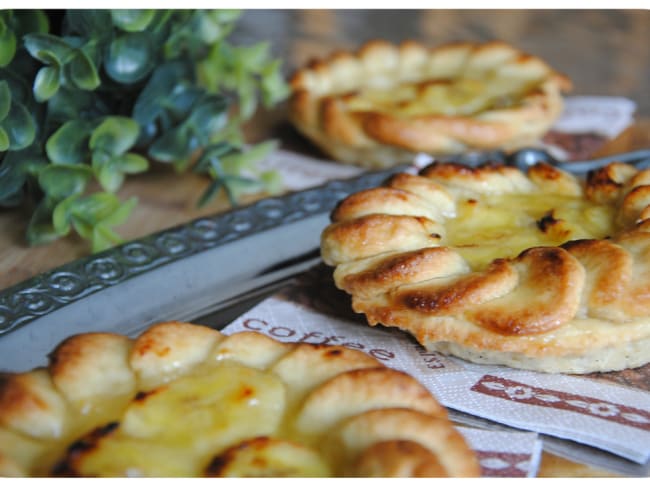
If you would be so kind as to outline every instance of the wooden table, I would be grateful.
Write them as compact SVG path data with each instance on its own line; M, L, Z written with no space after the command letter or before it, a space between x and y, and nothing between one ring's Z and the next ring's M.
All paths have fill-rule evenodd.
M234 37L246 43L266 39L270 40L272 51L285 60L285 70L289 73L313 57L322 56L336 49L353 49L371 38L385 38L392 41L415 39L432 45L453 40L481 40L502 39L543 58L573 79L576 94L625 96L639 104L636 123L599 153L603 155L650 146L650 98L646 95L650 80L650 11L455 11L445 10L423 11L363 11L276 10L246 12ZM147 175L132 177L120 192L120 197L138 196L139 204L131 219L117 230L127 239L134 239L199 217L227 210L229 206L224 197L201 209L196 208L197 200L209 181L194 174L179 176L165 168L156 168ZM25 210L0 210L0 290L30 277L87 254L87 244L76 237L70 237L45 246L29 248L23 239L28 215ZM285 114L286 107L282 105L275 109L258 113L247 129L251 142L269 137L278 138L284 147L316 155L316 150L287 125ZM606 473L545 454L540 472L540 476L602 476ZM263 197L252 194L243 203Z

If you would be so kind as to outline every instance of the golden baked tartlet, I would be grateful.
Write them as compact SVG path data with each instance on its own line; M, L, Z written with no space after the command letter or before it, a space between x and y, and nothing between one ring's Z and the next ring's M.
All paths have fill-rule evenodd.
M451 423L443 406L413 377L387 367L362 352L342 347L280 342L251 331L227 336L207 327L177 322L156 324L135 339L109 333L90 333L69 337L52 352L48 366L23 373L7 373L0 375L0 476L148 476L159 477L220 476L479 476L478 458Z
M613 163L589 174L585 181L542 162L525 173L513 167L492 164L474 168L452 163L433 163L417 175L397 174L383 186L355 193L340 202L331 215L332 223L322 232L321 249L324 262L334 267L335 286L351 294L353 311L365 314L370 325L382 324L409 331L426 349L454 355L478 363L498 364L548 372L583 373L634 368L650 362L650 170L639 170L624 163Z
M367 43L355 53L339 52L326 59L314 61L294 74L291 80L292 94L290 101L289 116L296 128L331 157L337 160L370 168L383 168L410 161L416 153L423 152L436 155L453 154L474 150L504 149L511 150L535 143L544 135L561 113L563 106L562 92L570 89L571 83L567 77L555 71L540 59L499 41L483 43L460 42L430 49L412 40L396 46L385 41L375 40Z

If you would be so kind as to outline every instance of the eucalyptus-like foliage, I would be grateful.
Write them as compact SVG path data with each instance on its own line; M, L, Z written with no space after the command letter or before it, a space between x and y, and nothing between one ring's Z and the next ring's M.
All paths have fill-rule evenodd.
M269 108L288 95L279 60L272 59L267 43L250 46L235 46L227 41L241 12L229 10L66 10L59 32L54 32L44 11L0 11L0 206L30 205L33 210L26 234L29 244L46 243L74 232L91 242L95 252L122 241L112 228L126 221L137 201L121 202L116 194L128 175L146 172L151 161L171 164L179 172L190 170L209 175L212 181L196 204L203 205L223 190L234 205L243 192L277 189L278 175L256 171L255 163L273 149L274 143L266 142L245 150L241 129L242 123L252 115L260 101Z

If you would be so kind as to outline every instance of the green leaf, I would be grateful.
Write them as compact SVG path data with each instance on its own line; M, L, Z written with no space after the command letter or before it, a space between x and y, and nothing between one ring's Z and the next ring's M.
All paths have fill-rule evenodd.
M39 102L43 102L48 100L56 94L60 86L60 71L58 66L45 66L40 69L35 77L33 89L35 98Z
M8 150L10 146L10 140L8 135L5 130L1 127L0 128L0 152L3 152Z
M0 121L0 125L9 137L10 143L9 149L13 151L28 147L34 140L36 133L36 125L32 117L25 107L22 103L12 102L10 110L4 120Z
M95 173L98 180L103 189L109 192L114 193L120 188L123 183L125 178L124 173L118 170L111 164L107 164L101 166Z
M234 23L242 15L242 11L239 9L219 9L210 11L210 15L218 21L222 23Z
M108 151L101 148L99 148L92 151L91 156L91 166L96 175L102 167L108 165L112 161L113 157Z
M25 161L28 157L24 151L14 151L6 154L0 163L0 203L11 207L10 203L14 202L16 195L21 192L26 179Z
M75 34L79 35L85 38L95 38L103 41L111 35L113 30L113 26L111 20L110 11L105 9L90 9L76 10L67 10L63 24L63 30L66 35Z
M186 127L181 126L168 131L160 136L148 149L148 155L152 158L161 162L168 163L173 163L188 158L195 146Z
M25 173L33 176L37 176L43 168L49 165L50 161L43 157L39 154L31 157L27 156L26 158L21 161L21 166ZM12 154L19 154L22 152L12 152ZM32 145L27 151L33 147Z
M261 182L264 186L265 191L272 195L276 195L282 193L284 189L283 176L276 170L269 170L261 173L259 177Z
M123 240L120 236L109 228L101 224L97 224L93 229L92 234L92 252L95 253L102 251L121 243Z
M76 232L83 238L87 240L92 240L93 236L93 224L92 224L77 216L73 215L71 217L71 222Z
M68 77L79 89L92 91L100 85L101 81L96 68L93 62L85 52L79 49L76 55L67 66L67 71Z
M55 199L62 199L72 195L82 193L84 190L88 181L93 175L91 168L85 165L49 165L40 171L38 177L38 182L40 186L47 195Z
M238 10L228 10L220 9L218 10L212 10L201 12L198 34L204 43L211 45L226 37L232 31L235 26L235 22L242 12Z
M75 54L75 50L66 42L61 38L54 35L43 33L34 33L25 35L22 42L31 56L47 64L51 64L55 62L60 65L66 64Z
M255 73L259 72L266 63L269 53L269 42L262 42L249 46L239 46L234 48L235 62L236 67L245 72L251 72Z
M11 101L12 97L8 82L5 80L0 80L0 122L6 117L9 112L11 105Z
M53 220L55 228L62 232L68 233L71 225L80 236L93 242L93 253L98 249L94 248L98 243L107 242L111 245L121 242L122 238L109 228L120 224L126 220L137 203L137 199L132 198L123 203L113 194L100 192L86 197L75 196L67 198L57 205L54 211ZM100 233L99 238L96 232Z
M290 89L283 76L281 70L281 60L276 60L264 67L261 74L260 86L264 105L268 108L277 103L287 98L290 93Z
M52 213L52 224L55 231L62 236L66 235L70 232L71 224L71 208L74 203L79 197L79 195L73 195L57 203Z
M230 175L237 175L249 168L255 163L265 158L272 152L277 149L278 141L265 141L254 146L245 152L224 157L222 161L225 172Z
M55 121L64 122L68 120L82 118L89 119L97 117L102 117L111 112L108 106L105 105L103 100L98 98L93 92L83 91L64 85L62 85L54 96L48 102L47 106L48 118Z
M81 237L93 241L93 252L103 249L105 245L114 245L121 242L122 238L109 228L120 224L127 220L133 209L137 204L137 199L133 197L123 203L114 195L107 193L97 193L87 197L72 197L65 200L55 209L54 221L59 228L69 233L70 223Z
M242 80L239 84L238 88L239 104L239 112L242 119L247 120L253 115L257 108L258 102L256 88L254 84L248 80Z
M243 194L261 191L263 188L262 184L257 180L249 178L234 175L223 178L225 189L230 203L234 206Z
M212 95L201 100L194 109L189 117L188 122L191 126L203 145L208 145L211 137L225 126L228 120L228 115L227 110L228 104L224 97Z
M2 18L0 18L0 67L7 66L12 60L16 51L16 38L14 33L6 24Z
M154 18L155 14L155 10L139 10L135 9L129 10L120 10L116 9L111 11L111 15L114 25L128 32L136 32L145 30Z
M115 116L111 116L105 118L102 122L92 133L90 140L89 146L91 150L101 149L114 156L120 155L124 153L134 145L137 140L139 134L140 128L136 121L128 117Z
M16 27L15 31L20 39L26 33L47 33L49 30L49 20L45 12L37 9L38 10L21 10L18 15L15 16L16 23Z
M199 208L203 207L216 197L219 191L224 187L223 183L221 179L214 179L208 186L204 192L199 199L197 204Z
M0 163L0 178L3 178L4 173L13 167L12 173L23 175L33 175L37 174L36 168L41 168L49 164L49 161L41 155L38 147L31 146L25 149L7 152ZM2 194L2 189L0 184L0 194Z
M173 91L179 80L183 79L189 75L187 68L183 63L177 62L170 62L159 66L155 69L149 80L139 95L133 107L133 118L143 127L147 126L155 121L164 110L164 106L167 98Z
M134 209L137 205L138 201L136 197L132 197L119 205L111 214L107 216L102 220L102 224L106 225L111 227L119 225L125 222L131 214Z
M218 165L221 158L226 155L235 153L240 151L236 147L226 142L220 142L206 147L203 153L195 165L192 171L199 173L204 173L208 172L209 168L214 167L215 164Z
M9 113L9 109L11 108L11 91L9 88L9 84L4 80L0 80L0 121L6 117Z
M149 168L149 164L148 160L139 154L131 153L127 153L116 157L112 160L111 164L120 171L127 174L135 174L144 172Z
M186 80L177 84L172 92L166 98L164 103L168 113L174 121L181 121L186 118L196 106L202 104L202 102L208 99L203 89L189 84Z
M103 148L99 148L92 151L91 164L94 170L97 171L103 166L108 164L113 160L113 155Z
M91 126L88 122L78 119L69 121L60 126L48 139L45 147L47 155L54 164L76 164L83 163L87 158L88 151L87 147Z
M26 238L30 245L39 245L51 242L64 235L56 231L52 222L52 212L56 202L51 199L46 197L41 200L33 214L27 227Z
M130 84L137 82L145 78L153 69L157 60L156 55L156 51L151 43L151 37L143 32L136 32L132 33L126 33L114 39L110 45L104 63L104 67L108 76L119 83Z
M117 196L113 194L104 192L100 192L77 199L71 209L72 215L78 219L93 225L98 223L111 216L120 206L120 202Z

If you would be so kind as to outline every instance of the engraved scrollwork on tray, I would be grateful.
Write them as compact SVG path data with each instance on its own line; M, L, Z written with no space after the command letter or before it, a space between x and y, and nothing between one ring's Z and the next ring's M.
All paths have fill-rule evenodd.
M320 187L271 198L264 199L250 205L210 217L201 217L186 224L156 233L115 247L103 252L76 260L1 291L0 296L0 336L75 301L156 268L224 244L265 230L325 212L331 211L337 202L351 193L377 185L393 173L404 169L397 167L389 170L368 173L353 179L333 181Z

